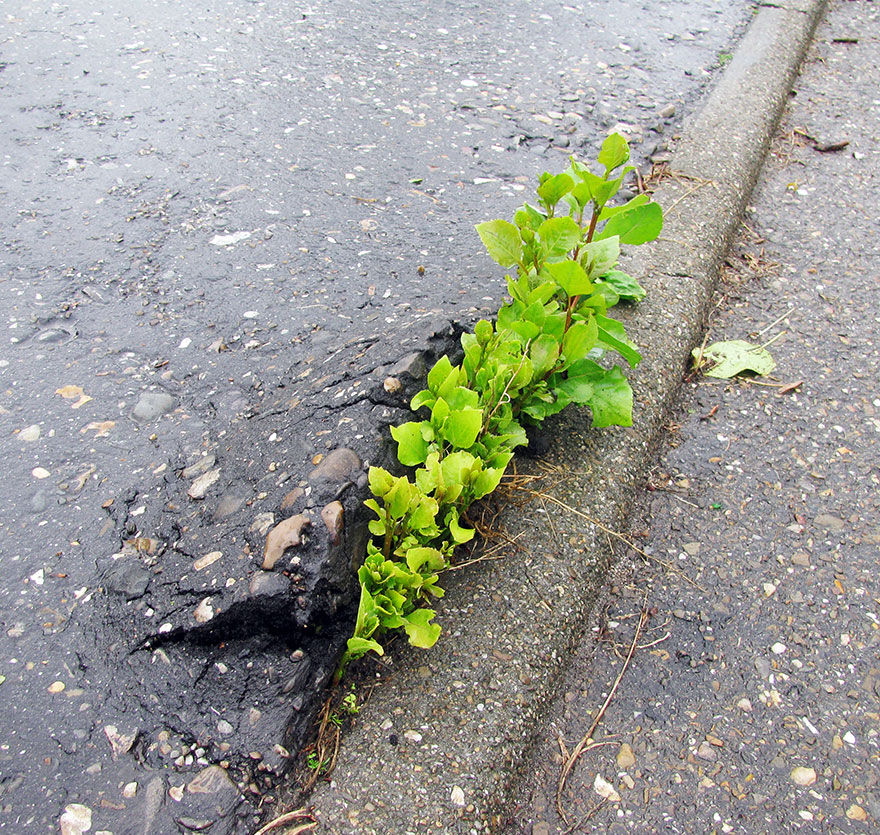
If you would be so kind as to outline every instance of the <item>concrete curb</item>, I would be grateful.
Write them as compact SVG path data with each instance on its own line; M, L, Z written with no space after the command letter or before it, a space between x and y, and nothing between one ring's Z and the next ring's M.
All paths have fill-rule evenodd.
M636 391L636 427L591 433L583 413L564 414L555 427L558 439L542 467L541 497L506 512L502 523L517 540L504 557L449 574L447 595L438 616L445 633L431 652L406 651L346 736L332 780L310 798L325 833L477 833L503 830L506 803L557 680L579 639L611 558L606 529L616 530L623 524L693 347L699 339L718 273L758 174L779 117L827 0L799 0L763 5L706 105L686 129L669 169L675 174L655 194L667 214L663 238L625 266L644 281L649 298L626 316L627 329L646 357L630 378Z

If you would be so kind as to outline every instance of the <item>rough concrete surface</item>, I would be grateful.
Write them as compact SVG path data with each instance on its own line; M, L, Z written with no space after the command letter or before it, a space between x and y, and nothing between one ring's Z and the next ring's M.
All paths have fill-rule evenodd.
M311 800L326 831L342 833L426 832L498 832L508 821L511 788L557 682L585 628L588 613L603 582L610 557L606 530L617 530L623 522L685 368L691 346L698 340L717 276L823 3L763 6L702 112L688 127L656 197L668 211L663 237L628 266L647 287L649 296L625 322L646 357L632 376L638 411L633 429L587 433L582 415L566 414L553 426L558 438L540 467L533 467L533 491L542 494L503 515L503 525L515 544L453 578L439 617L448 633L428 656L404 655L374 691L369 706L345 740L335 772Z
M621 832L876 832L880 823L880 536L878 418L880 228L876 207L880 198L880 72L874 59L880 39L880 10L875 3L832 2L777 135L727 269L707 341L741 339L767 345L777 365L769 378L723 381L692 374L672 417L664 451L639 500L626 537L640 553L619 541L613 591L593 620L593 633L577 654L546 717L505 831L512 833ZM590 729L600 707L613 692L607 712L569 774L557 807L557 788L564 764ZM614 690L643 610L649 613L629 667Z

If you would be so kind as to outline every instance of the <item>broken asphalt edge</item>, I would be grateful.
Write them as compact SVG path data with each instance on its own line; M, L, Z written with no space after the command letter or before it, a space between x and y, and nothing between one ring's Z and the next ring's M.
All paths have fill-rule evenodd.
M325 833L376 835L399 833L481 833L503 830L516 783L559 677L586 629L587 618L612 561L612 533L623 526L686 369L691 348L699 342L719 274L789 94L827 0L800 0L762 5L705 105L686 127L666 176L654 195L666 213L663 235L624 265L649 291L645 301L620 316L645 358L629 375L636 396L633 428L591 431L587 412L568 409L553 426L555 439L549 455L530 469L542 477L513 493L500 521L513 542L463 571L451 571L444 577L447 594L437 612L444 632L433 650L391 651L395 661L343 740L335 770L308 800Z

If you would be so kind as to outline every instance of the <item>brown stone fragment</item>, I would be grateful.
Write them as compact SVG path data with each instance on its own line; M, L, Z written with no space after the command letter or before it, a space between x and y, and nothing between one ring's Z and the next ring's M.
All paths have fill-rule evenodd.
M846 813L846 817L852 820L863 821L867 821L867 813L862 807L856 804L852 804L848 809Z
M288 510L295 504L298 499L304 495L304 491L301 487L296 487L285 495L281 503L281 510Z
M196 794L216 794L223 791L237 792L237 787L225 770L220 765L212 765L203 769L187 786L187 791Z
M318 466L308 475L308 480L318 493L329 494L328 499L342 487L349 483L356 482L362 470L361 460L353 450L342 447L334 450L319 460L313 459Z
M634 754L631 747L628 743L622 743L616 757L616 760L618 767L624 770L631 768L635 765L636 761Z
M321 517L331 537L331 541L334 545L338 543L343 526L343 507L341 501L333 501L325 506L321 511Z
M271 570L283 554L286 548L299 545L301 541L301 532L304 527L311 524L311 519L301 514L297 514L277 524L268 534L266 539L262 569Z

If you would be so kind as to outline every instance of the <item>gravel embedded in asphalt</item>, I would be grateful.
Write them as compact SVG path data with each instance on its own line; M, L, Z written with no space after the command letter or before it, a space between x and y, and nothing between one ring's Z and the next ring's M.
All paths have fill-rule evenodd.
M289 757L281 742L300 739L349 622L304 636L286 582L259 570L266 533L278 519L305 509L311 469L338 446L355 448L361 462L382 454L378 428L403 412L381 390L386 368L449 336L449 320L463 324L496 309L504 286L473 232L474 222L508 214L540 171L564 166L568 153L592 153L607 130L622 122L640 160L659 155L702 92L749 17L749 3L664 0L639 19L643 3L506 3L489 13L471 2L433 4L341 2L308 4L195 2L6 4L1 55L3 294L8 339L1 353L3 445L0 679L0 825L19 831L56 831L59 824L113 831L134 818L157 831L188 824L247 829L256 806L271 807L276 776ZM239 794L211 768L222 762L251 802L234 818Z

